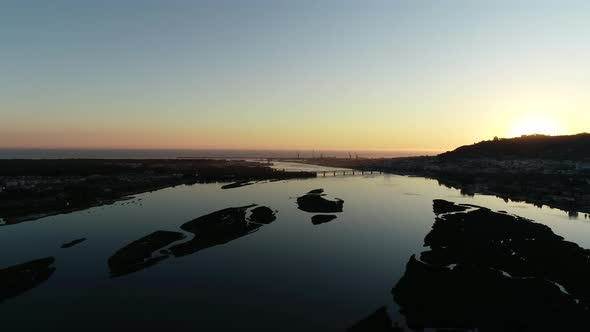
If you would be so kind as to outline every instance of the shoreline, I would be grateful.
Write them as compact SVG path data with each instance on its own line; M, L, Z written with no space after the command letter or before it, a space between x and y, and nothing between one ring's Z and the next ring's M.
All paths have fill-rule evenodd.
M134 195L180 185L188 185L198 183L229 183L226 188L233 188L232 183L244 183L248 181L279 180L316 177L315 172L289 172L272 169L268 164L239 160L135 160L20 160L0 161L0 226L12 225L53 215L78 211L93 207L112 204Z
M210 159L140 160L131 159L0 160L0 227L60 214L75 212L98 206L109 205L136 195L179 185L188 185L198 183L222 183L221 188L228 190L254 184L263 181L274 181L298 178L312 178L318 176L317 170L288 171L272 168L272 161L364 171L375 171L397 175L421 177L438 181L439 185L460 190L463 195L491 195L506 200L529 203L539 207L546 206L564 211L571 217L590 213L590 176L585 173L546 173L517 170L506 171L499 166L507 163L536 164L540 162L521 159L504 161L496 165L494 161L478 158L468 158L447 160L435 157L370 158L269 158L265 163L235 159L227 160ZM556 163L566 165L567 161Z
M406 157L408 158L350 159L323 159L303 160L301 164L310 164L334 167L347 167L358 170L371 170L385 173L408 176L416 176L436 180L441 185L451 188L460 190L462 194L469 196L477 194L492 195L507 200L532 204L539 207L546 206L564 211L572 217L582 214L590 214L590 174L585 170L576 170L571 161L561 161L530 159L512 159L497 161L482 158L444 159L436 157ZM519 169L511 168L511 163L522 165Z

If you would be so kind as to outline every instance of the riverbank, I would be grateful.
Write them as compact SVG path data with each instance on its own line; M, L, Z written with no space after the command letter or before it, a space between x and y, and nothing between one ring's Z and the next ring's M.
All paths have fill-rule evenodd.
M0 225L9 225L62 213L66 213L112 203L128 198L133 195L179 185L214 182L231 183L245 183L249 181L278 180L315 177L314 172L290 172L272 169L269 164L239 160L110 160L61 159L63 160L0 160Z
M573 217L580 213L590 213L590 172L585 162L565 160L561 161L541 159L509 158L500 159L477 158L408 157L407 158L353 159L329 158L300 160L301 163L333 167L344 167L359 170L370 170L401 175L419 176L437 180L440 185L461 190L462 194L469 195L481 194L492 195L508 200L526 202L540 206L544 205L566 211Z

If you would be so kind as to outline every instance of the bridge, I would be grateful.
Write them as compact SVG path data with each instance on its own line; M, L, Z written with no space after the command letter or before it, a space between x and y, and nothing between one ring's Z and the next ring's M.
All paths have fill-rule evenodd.
M337 175L346 176L353 176L357 175L374 174L382 174L382 172L381 171L369 170L356 170L351 169L347 170L327 170L313 171L311 172L315 172L318 177L323 176L321 177L332 176L339 176Z

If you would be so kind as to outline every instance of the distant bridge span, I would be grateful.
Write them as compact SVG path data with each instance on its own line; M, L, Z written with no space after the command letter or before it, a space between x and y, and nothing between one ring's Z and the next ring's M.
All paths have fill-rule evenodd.
M318 177L335 176L353 176L357 175L374 174L382 174L382 172L381 171L371 170L360 170L350 169L348 170L325 170L313 171L311 172L315 172Z

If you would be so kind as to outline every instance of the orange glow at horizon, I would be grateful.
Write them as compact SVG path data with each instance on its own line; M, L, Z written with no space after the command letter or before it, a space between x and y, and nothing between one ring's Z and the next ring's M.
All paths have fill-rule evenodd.
M528 115L523 117L515 122L512 128L511 137L519 137L525 135L541 134L544 135L559 135L564 133L562 128L560 128L559 122L544 115L540 114L533 115Z
M434 120L417 122L413 125L405 125L391 121L382 121L378 124L359 124L357 128L349 124L326 126L322 123L316 125L300 124L253 127L248 126L229 128L212 127L208 128L139 128L93 128L81 126L77 128L52 126L25 129L17 128L0 131L0 148L62 148L85 149L168 149L239 150L358 151L447 151L462 146L497 137L518 137L522 135L538 134L557 135L584 132L583 123L579 122L573 130L562 121L558 121L553 117L541 114L525 114L520 117L500 117L488 123L486 127L456 123L453 118L447 122Z
M298 134L294 128L240 129L178 129L160 128L158 129L96 129L90 130L60 129L27 131L17 130L0 132L0 148L83 149L170 149L189 150L193 149L214 150L252 150L341 151L402 151L423 152L443 151L447 148L430 148L427 141L415 141L408 143L407 138L364 130L352 137L345 133L349 130L335 129L318 133L304 132Z
M348 6L315 1L267 2L257 7L244 1L225 2L171 1L124 6L112 1L101 2L99 10L80 1L61 1L41 6L3 5L0 18L10 36L2 45L0 61L0 148L145 149L212 149L329 151L445 151L497 137L507 138L529 134L567 135L590 131L590 41L590 1L561 6L530 0L516 6L504 0L450 5L442 2L381 1L368 7L361 2Z

